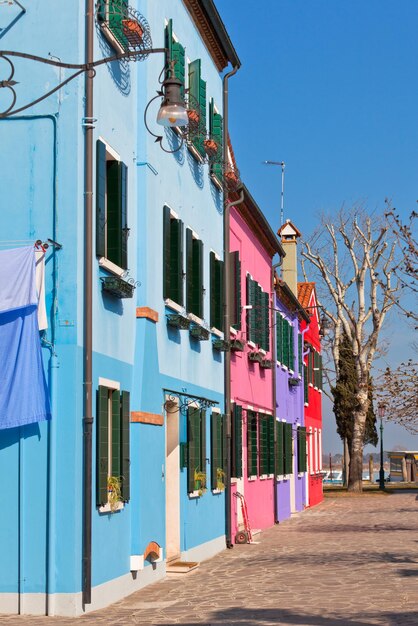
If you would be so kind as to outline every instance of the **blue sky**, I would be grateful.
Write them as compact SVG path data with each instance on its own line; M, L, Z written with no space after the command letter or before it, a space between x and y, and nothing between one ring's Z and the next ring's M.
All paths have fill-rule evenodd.
M418 59L418 0L264 0L258 3L248 0L215 0L242 63L241 70L230 80L230 133L242 178L275 229L279 226L280 170L261 163L265 160L286 161L285 217L291 218L305 235L315 228L319 211L331 212L361 199L371 208L382 207L385 197L390 197L401 214L406 215L417 206L418 156L418 82L416 78ZM397 338L387 358L395 363L409 351L410 331L403 330L399 318L388 319L387 334ZM340 446L329 407L324 408L324 452L339 451ZM403 430L392 425L387 427L385 446L390 449L395 444L418 448L418 437L412 438Z

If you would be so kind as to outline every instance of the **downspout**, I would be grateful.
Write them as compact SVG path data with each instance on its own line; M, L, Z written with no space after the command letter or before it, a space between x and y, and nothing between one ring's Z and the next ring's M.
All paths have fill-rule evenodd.
M281 266L283 261L283 257L281 257L279 262L273 265L272 266L272 274L271 278L272 292L272 303L270 321L270 326L272 330L272 358L273 364L272 399L274 422L274 479L273 483L274 487L274 521L277 522L278 510L278 504L277 487L278 483L277 478L277 429L276 425L277 381L277 344L276 333L277 329L275 316L276 310L275 272L276 268Z
M231 364L230 351L226 350L224 360L224 388L225 404L226 426L226 467L225 486L226 544L229 549L233 547L231 536ZM224 189L223 239L224 269L224 335L226 340L229 341L230 335L231 279L231 275L229 258L230 246L230 208L232 205L228 201L226 190ZM224 132L223 151L223 178L225 181L225 175L228 165L228 79L237 72L240 66L236 65L232 70L223 77L223 128Z
M85 216L84 249L84 377L83 385L84 403L83 432L83 535L82 558L82 593L83 607L91 602L91 578L92 542L91 536L92 518L92 427L93 423L92 406L92 224L93 140L93 71L87 71L85 75L85 114L84 118L85 178L84 202ZM86 36L85 61L88 65L93 62L94 25L94 0L86 0Z

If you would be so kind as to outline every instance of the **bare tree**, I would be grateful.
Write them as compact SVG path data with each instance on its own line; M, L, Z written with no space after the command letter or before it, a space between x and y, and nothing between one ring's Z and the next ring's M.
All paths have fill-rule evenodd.
M402 363L395 369L387 367L385 371L381 372L376 381L376 394L379 403L385 406L385 416L389 421L393 421L403 426L412 433L418 434L418 363L411 359Z
M351 345L358 379L358 387L356 393L356 407L353 417L353 432L350 451L350 473L348 487L350 491L362 491L362 475L364 438L369 402L369 383L372 365L375 357L380 333L387 313L396 301L399 285L393 285L393 275L397 245L387 222L375 216L370 216L361 207L355 206L350 210L342 210L333 218L323 217L321 225L310 240L303 242L302 256L304 265L308 264L316 276L325 313L333 324L332 352L337 376L342 333L346 334Z
M416 228L418 214L416 211L412 211L408 219L404 222L397 213L395 209L391 207L389 202L387 202L388 206L385 216L392 232L397 238L399 243L399 247L401 252L399 261L394 270L396 275L400 278L403 288L408 291L416 297L418 294L418 242ZM397 300L396 303L406 316L412 320L418 323L418 313L416 308L412 309L404 306L403 300Z

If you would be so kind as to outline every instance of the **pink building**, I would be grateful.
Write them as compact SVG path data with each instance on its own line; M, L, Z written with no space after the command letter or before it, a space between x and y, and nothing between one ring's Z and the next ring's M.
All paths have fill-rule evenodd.
M243 528L240 502L235 495L237 491L245 497L250 524L253 529L264 529L274 524L274 439L275 417L273 409L273 367L271 349L272 258L277 253L283 257L283 248L248 190L244 186L244 202L230 209L230 247L233 265L233 279L234 287L231 344L232 451L231 510L231 532L233 540Z

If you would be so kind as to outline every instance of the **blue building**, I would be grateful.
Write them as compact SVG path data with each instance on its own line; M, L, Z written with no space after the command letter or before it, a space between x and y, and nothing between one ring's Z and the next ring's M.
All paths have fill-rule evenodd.
M165 65L164 54L152 54L140 63L126 58L96 67L93 83L93 118L86 117L84 72L37 105L0 120L0 168L2 180L7 182L0 197L1 251L52 239L46 252L45 290L48 328L41 333L42 356L50 396L52 419L0 430L0 469L8 478L2 490L9 509L0 522L0 613L75 615L104 606L165 575L167 560L199 562L224 548L225 541L222 293L223 234L222 227L223 201L219 159L208 166L205 139L216 139L219 152L222 135L222 70L239 62L212 0L144 2L131 9L121 0L102 0L96 7L94 30L94 61L138 47L168 48L176 62L175 72L188 90L189 110L197 112L199 120L182 148L169 154L183 141L176 131L162 129L163 141L155 143L143 124L143 111L159 86L158 78ZM0 48L34 54L52 61L83 64L85 60L85 6L48 2L33 1L25 12L11 4L0 34ZM85 409L86 384L84 207L85 187L85 133L93 133L93 222L92 315L92 476L89 482L88 431ZM76 71L15 57L17 109L43 95ZM152 132L160 132L154 122L159 100L148 108L147 124Z

